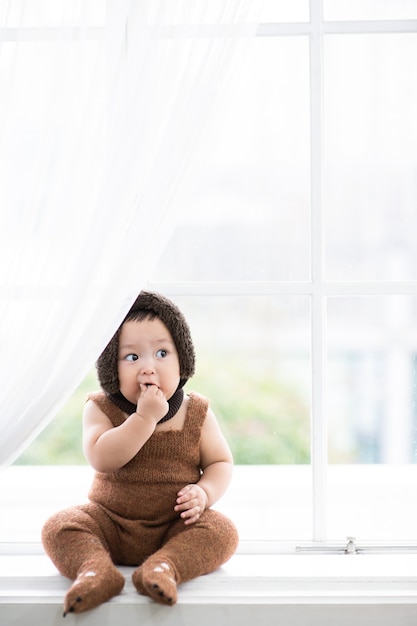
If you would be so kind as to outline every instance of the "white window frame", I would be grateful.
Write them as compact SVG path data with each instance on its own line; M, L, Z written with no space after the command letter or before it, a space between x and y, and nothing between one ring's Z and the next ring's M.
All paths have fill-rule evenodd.
M257 37L280 37L305 36L309 38L310 60L311 176L310 182L311 222L311 282L256 282L164 283L149 283L151 288L173 296L221 295L301 295L310 297L312 314L311 323L312 383L312 431L311 442L313 542L322 543L327 541L326 514L327 505L326 482L328 461L327 444L328 425L325 404L326 370L326 300L330 296L375 295L415 295L417 291L417 281L331 282L325 280L323 264L323 229L322 196L323 160L322 155L323 133L322 111L323 107L323 38L329 34L417 33L417 20L333 21L324 21L323 16L322 0L310 0L310 22L259 24ZM3 41L19 41L47 40L54 37L54 28L31 28L23 29L7 28L0 33ZM89 28L86 36L95 39L100 38L104 30L100 28ZM259 552L259 544L252 549ZM268 551L275 550L270 545ZM284 548L280 545L279 552Z

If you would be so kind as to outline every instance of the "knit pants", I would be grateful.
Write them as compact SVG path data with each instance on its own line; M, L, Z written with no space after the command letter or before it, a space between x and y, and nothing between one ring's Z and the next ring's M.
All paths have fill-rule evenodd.
M67 594L64 605L64 615L69 612L76 613L90 609L120 593L124 584L124 577L114 565L138 566L131 577L138 591L151 597L158 602L171 605L177 600L177 584L184 582L216 570L231 557L237 548L238 540L237 530L231 521L219 512L209 509L204 512L196 523L186 526L180 517L172 522L155 525L138 521L124 520L96 504L90 503L62 511L52 516L45 524L42 533L42 539L45 550L61 574L75 581Z

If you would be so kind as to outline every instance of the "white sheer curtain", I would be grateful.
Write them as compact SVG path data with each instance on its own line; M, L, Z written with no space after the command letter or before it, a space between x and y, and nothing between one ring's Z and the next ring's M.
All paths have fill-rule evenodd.
M11 463L44 427L89 370L141 288L146 284L148 272L162 251L176 218L169 202L204 121L236 56L249 41L255 30L252 0L29 0L1 0L0 11L0 464Z

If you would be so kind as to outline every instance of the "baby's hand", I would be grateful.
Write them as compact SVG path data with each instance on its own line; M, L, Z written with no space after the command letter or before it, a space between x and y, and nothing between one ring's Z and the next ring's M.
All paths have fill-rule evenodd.
M186 486L178 492L176 501L177 503L173 510L181 513L181 517L186 525L188 525L196 522L204 511L208 502L208 497L205 491L198 484L191 484Z
M145 418L150 418L154 419L156 423L166 415L169 409L168 403L163 393L159 387L155 385L150 385L140 384L141 392L137 404L136 412L141 416Z

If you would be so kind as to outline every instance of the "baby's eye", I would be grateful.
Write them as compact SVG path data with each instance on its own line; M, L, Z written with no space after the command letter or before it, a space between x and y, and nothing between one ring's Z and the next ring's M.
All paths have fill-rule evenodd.
M139 357L135 354L129 354L125 356L125 360L128 361L136 361L138 358Z
M157 351L156 356L159 358L165 358L167 355L167 351L163 349L161 349Z

